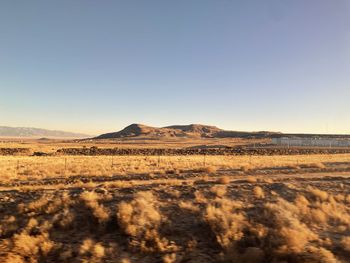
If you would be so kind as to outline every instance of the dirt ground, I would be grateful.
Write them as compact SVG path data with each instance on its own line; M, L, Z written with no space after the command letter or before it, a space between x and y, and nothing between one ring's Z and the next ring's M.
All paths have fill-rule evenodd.
M109 156L88 157L84 156L43 157L29 156L0 156L0 171L2 178L0 182L0 262L226 262L350 262L350 154L335 154L330 155L280 156L213 156L209 157L197 156L186 157L180 156L163 157L121 156L113 159Z

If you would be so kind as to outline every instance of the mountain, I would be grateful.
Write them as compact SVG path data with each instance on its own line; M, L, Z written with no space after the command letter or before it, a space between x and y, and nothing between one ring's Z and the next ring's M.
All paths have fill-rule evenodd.
M22 138L38 138L42 137L49 138L85 138L89 137L89 135L77 133L68 132L55 130L49 130L36 128L22 127L16 127L0 126L0 137L13 137L13 138L17 137Z
M117 132L115 132L103 134L95 138L96 139L111 139L115 138L134 137L148 137L152 138L157 137L180 137L185 135L182 131L168 128L158 128L144 125L140 124L132 124Z
M174 137L197 138L262 138L269 137L277 133L261 131L263 132L249 132L227 131L214 126L204 125L199 124L181 125L174 125L160 128L156 127L147 126L142 124L132 124L121 130L121 131L103 134L93 139L107 139L126 138L131 137L148 138L157 139L155 138Z
M215 126L204 125L198 124L191 124L189 125L176 125L164 127L164 128L169 129L175 130L177 131L181 131L187 135L192 135L198 137L211 137L215 134L221 131L223 131L222 130Z

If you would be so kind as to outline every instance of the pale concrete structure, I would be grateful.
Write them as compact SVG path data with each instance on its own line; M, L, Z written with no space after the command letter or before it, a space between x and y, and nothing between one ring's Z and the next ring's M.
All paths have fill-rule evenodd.
M292 137L281 137L279 138L273 138L272 140L272 144L276 145L293 146L304 146L323 147L350 147L350 139L344 138L314 138Z

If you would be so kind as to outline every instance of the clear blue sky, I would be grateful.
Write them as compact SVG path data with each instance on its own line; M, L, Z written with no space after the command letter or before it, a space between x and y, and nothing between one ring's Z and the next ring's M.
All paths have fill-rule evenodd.
M90 0L28 1L11 0L0 2L0 125L37 127L84 132L92 134L117 130L131 123L141 123L157 126L176 124L200 123L215 125L225 129L242 130L269 130L289 132L311 132L350 133L350 0L344 0L240 0L180 0L176 1L158 0L136 0L94 1Z

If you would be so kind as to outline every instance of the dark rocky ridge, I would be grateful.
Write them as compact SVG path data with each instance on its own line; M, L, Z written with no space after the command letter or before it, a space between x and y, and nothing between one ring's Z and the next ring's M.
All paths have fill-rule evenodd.
M231 155L235 156L242 155L294 155L317 154L339 154L350 153L350 149L314 149L292 148L254 148L242 147L210 148L181 148L175 149L171 148L167 149L165 148L161 149L155 148L124 148L105 148L91 147L89 148L64 148L57 150L56 154L61 155L81 155L92 156L105 155L126 156L130 155L153 156L165 156L188 155Z
M0 155L30 155L31 153L31 149L27 148L0 148Z

